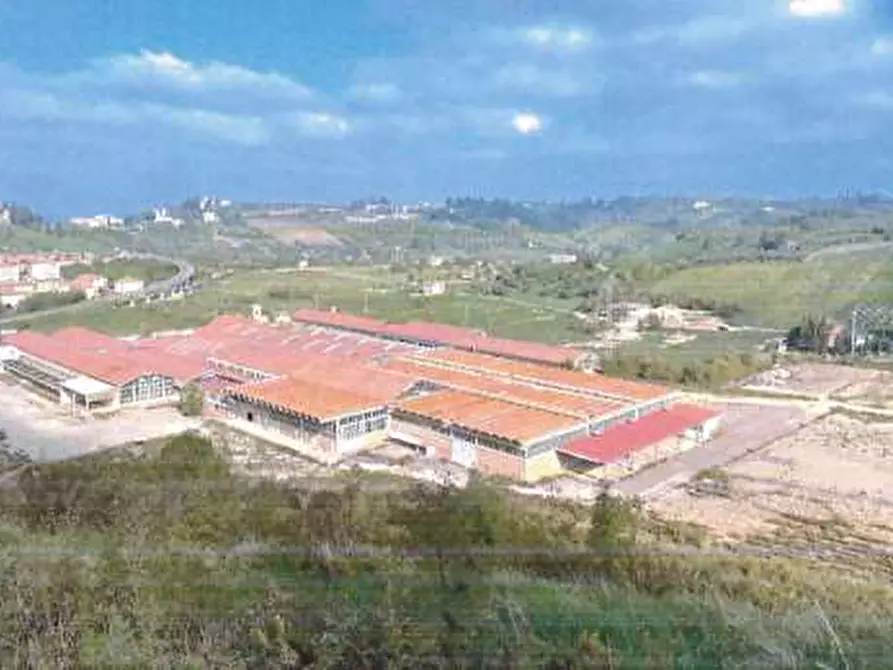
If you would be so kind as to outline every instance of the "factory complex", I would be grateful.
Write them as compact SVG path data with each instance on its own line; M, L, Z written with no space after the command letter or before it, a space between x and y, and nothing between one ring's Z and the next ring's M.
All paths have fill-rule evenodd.
M573 369L582 359L574 349L494 338L475 330L428 323L392 324L336 312L298 309L288 324L274 325L242 316L224 315L188 334L120 339L82 328L66 328L49 335L23 330L0 339L0 363L6 374L79 416L177 403L185 386L192 384L203 390L206 413L240 431L296 451L328 464L390 442L408 446L421 453L511 480L533 482L570 471L591 472L626 461L645 450L683 438L693 444L710 439L721 417L711 409L680 403L678 394L667 388Z

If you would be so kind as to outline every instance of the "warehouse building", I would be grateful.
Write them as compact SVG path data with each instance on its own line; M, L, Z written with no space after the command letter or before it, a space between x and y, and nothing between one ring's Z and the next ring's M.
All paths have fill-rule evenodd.
M648 451L681 439L695 443L711 438L720 419L716 412L679 404L677 394L664 387L585 373L554 365L433 343L450 340L458 346L464 330L402 323L396 336L391 324L382 324L388 336L370 334L374 319L315 311L297 326L278 327L240 316L221 316L196 331L161 337L119 339L81 328L67 328L50 335L22 331L0 341L0 363L6 373L77 415L176 403L185 384L196 383L204 390L206 410L237 429L324 462L334 462L350 454L392 441L490 475L531 482L572 471L589 473L620 464L627 467Z
M492 337L482 330L437 323L423 322L390 323L363 316L357 316L337 311L328 311L308 309L300 309L293 313L292 317L295 322L351 332L360 333L426 348L446 347L463 351L486 353L513 360L536 363L542 365L596 368L600 365L595 355L580 352L569 347L555 346L534 342Z
M388 393L368 391L364 392L351 391L292 377L233 388L227 392L221 408L223 415L237 427L245 431L295 450L316 460L332 462L352 453L384 444L387 439L389 426Z
M126 343L81 329L65 329L53 337L33 332L21 332L4 338L2 369L37 392L61 404L74 414L110 411L128 407L143 407L176 403L183 385L200 376L202 367L174 358L148 356L130 348Z

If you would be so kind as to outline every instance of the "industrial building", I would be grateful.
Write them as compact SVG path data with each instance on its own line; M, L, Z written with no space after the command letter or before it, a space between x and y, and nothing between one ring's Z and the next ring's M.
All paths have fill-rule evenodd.
M626 461L656 445L683 438L694 443L710 438L720 419L714 411L679 404L677 394L666 387L606 377L553 364L565 351L554 353L551 363L529 361L541 345L504 341L489 347L491 354L458 345L469 331L435 324L385 324L363 317L305 310L297 324L272 325L242 316L223 315L194 331L166 336L119 339L81 328L67 328L50 335L23 331L3 338L0 347L3 371L78 415L177 402L185 384L195 383L204 391L206 411L237 429L327 463L390 441L406 445L430 457L451 461L490 475L531 482L573 471L588 472ZM493 339L475 332L473 342ZM495 353L508 347L514 355ZM384 327L387 335L371 333Z

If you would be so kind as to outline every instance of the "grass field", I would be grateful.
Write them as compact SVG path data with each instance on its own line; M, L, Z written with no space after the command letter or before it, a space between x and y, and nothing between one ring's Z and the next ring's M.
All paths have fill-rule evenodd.
M827 315L833 318L842 318L852 305L859 302L878 303L893 303L893 266L890 249L884 248L823 257L809 262L786 261L762 263L748 262L690 268L674 273L650 286L650 292L671 297L694 297L738 305L742 310L735 321L757 326L787 328L797 323L804 314Z
M247 313L253 304L260 304L270 313L288 312L300 307L317 307L323 309L335 306L342 310L394 321L425 320L482 328L496 335L551 342L568 341L579 337L575 320L570 314L477 296L456 293L434 297L413 296L404 286L404 275L389 273L380 269L370 270L289 272L265 270L239 272L226 279L208 283L203 290L178 302L162 303L116 308L106 304L89 305L75 312L39 316L17 323L18 327L50 331L69 325L82 325L114 334L133 334L164 330L196 327L223 313Z

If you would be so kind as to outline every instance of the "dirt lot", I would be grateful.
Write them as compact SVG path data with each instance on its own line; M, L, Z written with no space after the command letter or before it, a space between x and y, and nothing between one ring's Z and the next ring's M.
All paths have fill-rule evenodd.
M287 217L275 217L273 218L254 218L248 219L248 223L251 227L259 229L283 243L290 244L296 243L307 246L342 246L342 241L323 228L309 226L296 222L296 219Z
M713 467L722 467L745 455L748 451L759 448L797 428L809 419L809 414L805 409L795 406L764 406L740 404L716 405L716 409L723 411L723 423L719 434L707 443L693 448L617 483L614 488L621 493L649 498L661 495L681 482L686 482L700 470Z
M849 550L860 545L886 546L893 538L893 422L873 422L832 414L726 468L728 480L723 487L728 491L696 496L684 486L673 489L652 502L652 508L668 517L701 524L732 540L769 543L783 541L786 546L799 540L805 546L817 546L831 539L858 536L858 542L847 540Z
M840 394L853 385L872 384L876 374L883 374L875 371L839 365L808 363L792 366L782 366L748 378L739 385L743 388L757 390L767 390L784 393L815 396Z
M152 439L180 433L198 426L198 422L180 415L174 408L163 408L141 411L128 411L103 419L81 420L66 416L60 407L7 380L0 380L0 426L8 435L10 444L26 451L35 460L57 460L74 457L129 442Z

